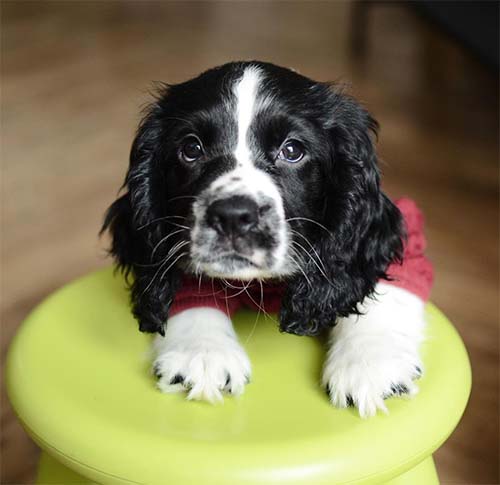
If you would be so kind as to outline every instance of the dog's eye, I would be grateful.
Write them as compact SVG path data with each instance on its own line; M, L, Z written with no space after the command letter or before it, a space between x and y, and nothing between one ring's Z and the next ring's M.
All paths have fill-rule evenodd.
M185 138L179 151L179 155L182 160L186 162L193 162L197 160L202 157L204 153L202 145L200 141L196 136L190 135Z
M299 141L295 140L289 140L283 145L278 155L278 158L287 162L292 163L297 163L303 158L305 153L303 145Z

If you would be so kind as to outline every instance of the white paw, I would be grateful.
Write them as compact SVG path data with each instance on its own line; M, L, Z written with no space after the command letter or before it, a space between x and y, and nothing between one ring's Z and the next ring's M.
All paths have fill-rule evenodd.
M157 337L155 344L157 356L153 366L154 372L158 378L158 388L164 392L187 392L187 399L212 401L221 401L224 393L239 395L243 393L245 385L249 382L251 371L250 362L246 353L236 339L229 320L223 313L216 310L203 308L186 310L172 318L167 325L166 337Z
M412 396L419 392L414 380L422 374L422 363L419 356L419 346L423 338L424 318L422 301L404 290L392 287L388 290L384 284L385 293L378 297L378 301L369 301L365 303L363 315L341 319L331 333L331 344L324 367L322 382L330 397L331 403L338 407L356 406L362 417L373 416L378 410L388 412L383 399L397 395Z
M347 349L331 349L324 367L322 382L328 393L332 404L338 407L357 406L361 417L368 417L376 414L377 410L388 412L383 399L398 395L415 395L419 390L413 379L420 377L422 366L417 356L410 356L403 353L399 355L360 355L359 348Z

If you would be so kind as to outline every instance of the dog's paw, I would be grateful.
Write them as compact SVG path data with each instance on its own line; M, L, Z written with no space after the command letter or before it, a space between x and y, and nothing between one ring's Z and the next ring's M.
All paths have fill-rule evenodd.
M338 407L356 406L362 417L373 416L378 410L388 412L383 399L393 396L413 396L419 391L415 381L422 373L422 365L419 354L419 348L424 336L425 321L422 301L404 290L379 283L377 299L368 299L364 304L361 315L339 319L339 323L330 333L331 344L323 370L322 383L328 393L331 403Z
M361 417L367 417L375 415L378 410L388 413L384 400L393 396L414 396L418 391L418 385L413 381L421 375L421 365L404 355L398 356L380 356L376 359L368 360L359 355L340 360L336 358L328 358L324 368L322 383L326 390L331 403L337 407L357 407Z
M205 400L211 402L221 401L224 393L239 395L243 393L245 385L249 382L251 371L249 359L242 347L232 338L228 337L216 342L195 342L182 346L169 345L165 351L159 354L153 365L153 371L158 379L157 385L160 390L167 393L178 392L187 392L187 398L191 400Z
M226 314L216 309L202 307L185 310L170 318L167 324L165 337L157 336L154 345L156 357L152 370L158 378L158 388L164 392L187 392L187 399L204 400L211 402L221 401L224 393L239 395L243 393L245 385L249 382L251 371L250 362L246 353L238 341L230 320Z

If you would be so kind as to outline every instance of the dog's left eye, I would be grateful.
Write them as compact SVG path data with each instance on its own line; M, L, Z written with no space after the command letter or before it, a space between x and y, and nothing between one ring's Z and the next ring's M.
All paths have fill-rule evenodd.
M303 145L299 141L295 140L289 140L282 146L280 151L278 155L278 158L287 162L292 163L296 163L300 161L304 157L305 151Z
M196 136L190 135L184 139L183 143L179 151L179 155L183 161L191 163L197 160L202 157L204 153L202 145L200 141Z

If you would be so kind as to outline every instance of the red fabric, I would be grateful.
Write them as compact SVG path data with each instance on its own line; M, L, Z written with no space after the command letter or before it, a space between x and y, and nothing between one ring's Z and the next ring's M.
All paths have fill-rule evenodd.
M406 226L407 236L407 240L405 245L402 264L396 263L391 264L387 269L387 273L393 280L386 282L407 290L419 296L422 300L428 301L433 282L433 267L430 261L426 257L424 253L426 248L426 239L424 233L424 220L423 215L414 201L407 198L402 198L394 202L403 216Z
M226 313L230 316L237 310L243 306L263 311L267 313L274 313L279 311L281 300L285 290L284 283L266 283L261 285L257 282L229 281L230 286L217 279L210 280L202 279L201 282L191 277L186 276L183 280L181 287L178 291L171 306L169 314L171 316L186 309L198 307L207 307L216 308Z
M198 307L207 307L216 308L230 315L243 306L249 307L257 310L261 309L268 313L278 312L285 287L284 283L266 283L261 285L255 282L231 282L229 287L218 279L204 279L198 280L190 276L185 276L172 304L169 315L171 316L186 309ZM391 279L385 283L394 285L410 291L424 300L428 300L433 280L433 266L424 254L426 240L423 231L423 215L415 203L409 199L403 198L394 202L402 214L406 225L407 239L405 246L402 264L394 263L389 266L387 273Z

